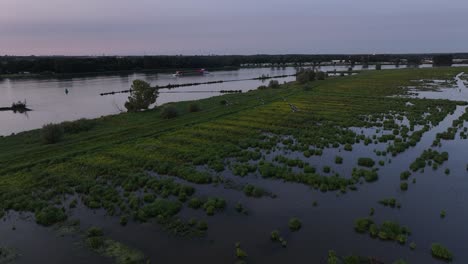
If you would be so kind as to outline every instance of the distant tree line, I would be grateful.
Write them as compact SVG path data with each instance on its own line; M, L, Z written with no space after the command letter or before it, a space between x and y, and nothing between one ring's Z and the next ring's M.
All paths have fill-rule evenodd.
M221 55L199 56L132 56L120 57L116 56L92 57L77 57L55 56L44 57L32 56L19 57L15 56L4 56L0 57L0 74L14 74L26 72L42 74L53 73L61 74L74 73L93 73L119 71L136 71L162 69L203 68L238 67L244 64L258 65L263 64L268 64L279 67L291 64L299 67L304 63L311 63L318 64L322 62L336 61L349 63L353 65L357 63L366 65L381 62L388 62L396 64L404 63L403 60L411 64L419 64L423 58L432 58L435 54L415 54L349 55L312 55L290 54L288 55ZM468 54L456 54L455 58L468 58Z

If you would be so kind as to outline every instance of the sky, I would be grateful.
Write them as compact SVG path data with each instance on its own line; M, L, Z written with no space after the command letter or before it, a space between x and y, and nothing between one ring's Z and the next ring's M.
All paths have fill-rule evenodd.
M227 54L285 54L402 53L456 52L468 52L468 0L266 0L76 0L0 0L0 55L164 55L182 54L186 55Z

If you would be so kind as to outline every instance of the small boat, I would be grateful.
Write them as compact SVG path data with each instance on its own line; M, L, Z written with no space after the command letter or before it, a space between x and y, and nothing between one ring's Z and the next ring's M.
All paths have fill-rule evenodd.
M187 76L198 76L202 75L209 74L205 69L198 69L200 70L186 71L176 71L176 73L172 75L176 77Z

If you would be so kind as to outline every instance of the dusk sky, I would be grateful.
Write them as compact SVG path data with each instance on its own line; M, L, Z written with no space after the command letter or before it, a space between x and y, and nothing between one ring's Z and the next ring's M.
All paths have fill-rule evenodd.
M96 55L193 54L324 53L383 53L468 52L468 0L393 0L389 1L369 0L254 0L225 1L221 0L0 0L0 55Z

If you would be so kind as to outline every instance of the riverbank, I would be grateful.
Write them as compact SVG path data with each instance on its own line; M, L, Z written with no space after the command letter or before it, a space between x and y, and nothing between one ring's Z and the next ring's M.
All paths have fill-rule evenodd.
M468 257L455 238L460 225L448 225L426 219L419 219L413 207L421 206L424 215L431 213L412 193L431 199L431 190L453 187L457 180L440 175L438 184L426 184L423 176L406 194L399 191L399 175L422 150L417 145L433 139L420 136L434 128L443 131L453 113L466 103L456 101L390 97L406 94L408 86L415 86L414 80L451 80L465 68L442 68L438 69L410 69L386 71L364 71L357 75L318 80L304 84L288 83L277 89L256 90L241 94L230 94L201 100L166 104L155 109L138 113L127 113L65 124L63 139L55 144L44 144L40 129L0 138L0 215L8 217L14 211L33 213L31 226L42 214L51 215L49 225L68 219L80 219L79 230L87 230L92 224L103 227L104 235L141 251L148 259L176 263L202 260L208 263L233 262L236 241L248 254L248 260L261 263L285 263L293 255L299 259L320 262L326 258L328 250L373 257L390 263L401 257L415 263L427 263L433 259L425 248L432 242L440 242L452 249L460 264ZM408 247L372 239L354 232L354 218L367 216L371 207L378 209L374 221L401 221L413 230L410 239L416 241L418 249L412 253ZM360 166L361 172L355 173L359 156L382 161L376 178ZM402 210L377 208L382 195L395 196L404 201ZM270 233L277 228L287 241L287 249L271 241ZM458 223L468 220L466 215L451 210L447 217ZM288 221L293 218L302 219L301 231L288 230ZM172 106L177 114L168 119L162 112ZM449 204L438 204L447 200L433 202L437 210ZM416 222L424 221L431 226L419 228ZM433 230L429 238L425 236L427 228ZM40 252L22 252L22 254L40 254ZM428 193L419 193L418 187Z

